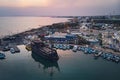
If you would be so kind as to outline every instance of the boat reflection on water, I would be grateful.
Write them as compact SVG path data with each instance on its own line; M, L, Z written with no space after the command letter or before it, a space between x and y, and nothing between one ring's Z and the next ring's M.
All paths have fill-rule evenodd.
M55 72L56 69L59 73L60 71L60 69L57 61L49 61L41 57L36 54L32 53L31 55L34 60L39 63L38 67L41 68L39 67L43 66L43 70L49 70L50 68L50 73L49 73L51 78L52 78ZM54 71L54 69L55 69L55 70Z

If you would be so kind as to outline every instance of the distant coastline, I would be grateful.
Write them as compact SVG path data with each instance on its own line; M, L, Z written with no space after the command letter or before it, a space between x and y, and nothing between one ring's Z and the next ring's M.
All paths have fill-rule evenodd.
M45 17L26 17L22 16L24 17L1 17L0 22L0 37L2 37L7 35L11 35L23 32L29 30L41 27L42 26L48 25L52 25L54 23L64 22L68 20L67 18L59 18Z

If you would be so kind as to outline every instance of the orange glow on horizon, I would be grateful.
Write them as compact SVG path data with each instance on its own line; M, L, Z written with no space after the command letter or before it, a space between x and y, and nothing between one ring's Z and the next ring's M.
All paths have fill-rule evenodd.
M1 2L3 3L0 5L1 6L6 6L10 7L8 6L13 7L47 7L48 6L50 1L48 0L19 0L12 2L10 2L6 3L6 0Z
M49 4L48 0L31 0L27 1L25 0L21 0L19 6L24 7L37 6L43 7L47 7Z

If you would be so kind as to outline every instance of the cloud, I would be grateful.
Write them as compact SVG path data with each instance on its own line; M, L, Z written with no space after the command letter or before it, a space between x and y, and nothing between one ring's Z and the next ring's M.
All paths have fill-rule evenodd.
M102 15L111 14L109 13L114 14L120 14L120 1L118 0L63 0L65 1L61 0L11 0L11 3L10 0L0 0L0 16L33 16L50 15ZM25 7L18 5L21 1L25 2L25 4L29 2L30 5L28 5ZM41 3L43 4L47 3L47 5L41 6L40 3L41 2L36 2L39 1L44 1L42 2ZM14 6L10 6L14 4L15 4ZM34 1L33 5L32 2L32 1ZM3 4L1 3L2 1L3 3ZM17 4L17 8L16 6Z
M49 0L0 0L0 6L4 7L2 6L7 7L24 7L37 6L47 6L49 4Z
M93 6L103 6L114 5L118 3L119 2L120 2L119 0L63 0L65 1L61 0L0 0L0 6L12 7L10 6L15 7L17 6L18 7L28 6L26 7L35 6L43 6L41 5L45 6L45 5L49 7L51 6L58 7L72 7L70 6L74 7L72 6L77 7L75 6L80 7L86 7L90 6L88 7Z
M117 4L119 1L120 0L63 0L65 1L61 0L48 0L51 1L51 5L55 7L89 7L94 6L92 7L103 6L109 6Z

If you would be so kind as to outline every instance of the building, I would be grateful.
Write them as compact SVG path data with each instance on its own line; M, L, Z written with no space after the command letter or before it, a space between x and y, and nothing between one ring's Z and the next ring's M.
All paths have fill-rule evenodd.
M78 43L78 39L76 35L63 33L56 33L51 35L45 36L45 40L50 43L63 43L68 44L66 43L71 44L77 44Z

